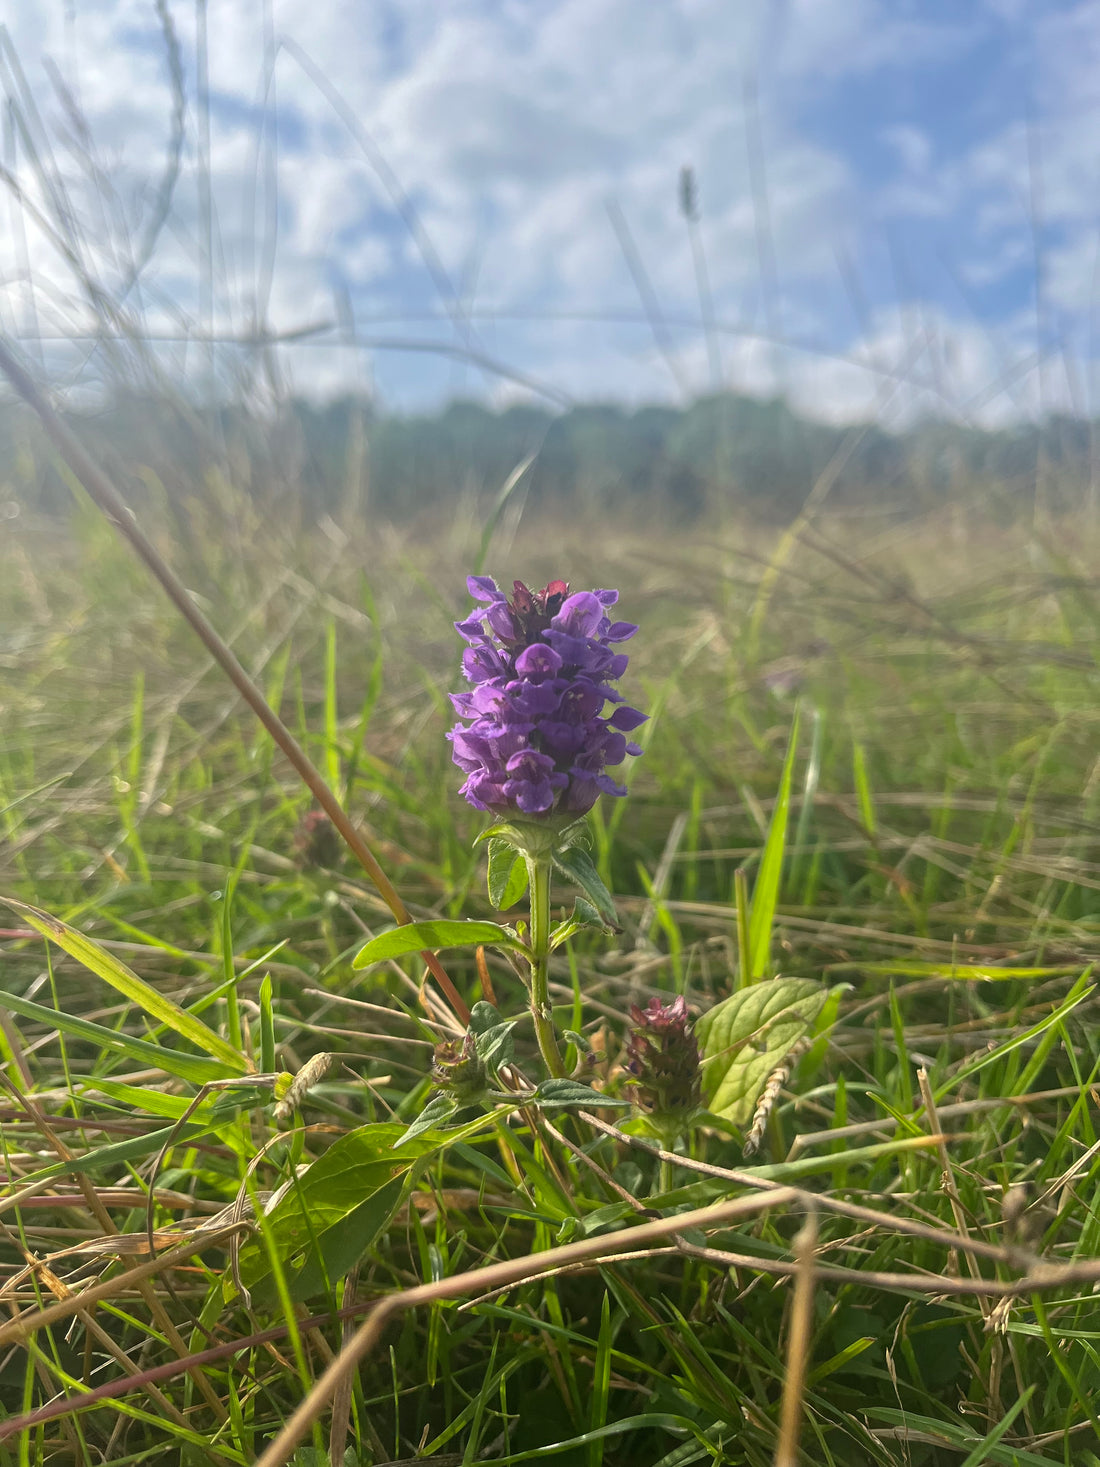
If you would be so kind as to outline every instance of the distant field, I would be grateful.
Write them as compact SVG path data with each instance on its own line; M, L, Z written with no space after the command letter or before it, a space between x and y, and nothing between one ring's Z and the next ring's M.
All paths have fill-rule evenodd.
M738 951L734 876L756 877L797 706L801 726L772 944L774 972L850 985L831 1034L789 1075L768 1121L758 1175L924 1225L913 1234L821 1209L817 1264L869 1275L819 1278L810 1315L801 1443L807 1463L950 1464L1100 1463L1100 1364L1093 1274L1006 1305L952 1286L1100 1256L1095 1118L1098 1012L1090 977L1100 938L1100 527L1077 520L998 527L963 507L904 523L883 512L825 509L789 533L730 523L682 531L615 523L506 522L489 545L484 569L501 581L619 587L621 615L641 624L622 690L650 714L627 800L605 800L592 821L592 857L619 905L622 935L582 934L552 960L551 993L561 1027L584 1030L601 1056L595 1077L614 1088L629 1004L682 991L697 1012L731 992ZM311 868L295 840L310 797L112 529L85 503L62 523L23 511L0 528L0 891L62 918L246 1054L270 1015L282 1071L329 1050L340 1059L305 1103L297 1153L279 1141L253 1175L266 1192L355 1127L415 1116L427 1097L431 1048L417 1022L417 963L356 973L351 956L390 916L353 861L330 850ZM668 1253L523 1285L464 1312L442 1302L404 1315L363 1365L345 1435L318 1428L302 1467L345 1445L351 1463L767 1464L777 1458L783 1388L794 1352L790 1279L756 1272L743 1256L786 1264L806 1199L710 1241L743 1257L736 1267ZM560 1143L516 1125L434 1153L361 1257L293 1306L270 1262L250 1313L223 1298L224 1249L196 1255L152 1305L134 1290L94 1316L116 1349L65 1319L19 1350L0 1340L0 1402L11 1417L161 1363L280 1326L283 1336L206 1365L206 1392L182 1372L0 1444L0 1462L253 1461L340 1341L340 1326L293 1328L324 1310L625 1225L631 1208L575 1155L582 1146L615 1184L659 1215L753 1189L652 1161L559 1115ZM347 804L415 917L489 917L477 813L464 806L446 739L462 647L450 624L465 612L482 529L472 511L452 530L326 525L303 534L231 497L194 502L189 546L158 524L159 545ZM198 1082L158 1072L126 1038L197 1052L159 1019L43 943L13 910L0 946L1 984L25 1009L0 1008L1 1133L12 1194L49 1165L177 1122ZM13 1309L48 1300L51 1283L21 1274L28 1256L88 1244L107 1230L89 1191L121 1231L144 1237L147 1209L115 1193L142 1187L151 1155L137 1148L90 1161L84 1192L72 1176L4 1213L0 1260ZM156 1226L228 1207L274 1128L266 1095L176 1137L159 1163ZM736 1132L705 1126L689 1143L692 1157L726 1169L746 1167ZM116 1048L32 1013L38 1004L122 1035ZM516 975L491 959L498 1007L523 1011ZM460 951L447 969L469 1002L481 995L473 960ZM918 1070L925 1068L947 1140L931 1147ZM88 1253L52 1264L73 1286ZM521 1063L535 1063L529 1025L516 1030ZM965 1242L1012 1245L1008 1253L968 1254ZM913 1272L911 1288L876 1276Z

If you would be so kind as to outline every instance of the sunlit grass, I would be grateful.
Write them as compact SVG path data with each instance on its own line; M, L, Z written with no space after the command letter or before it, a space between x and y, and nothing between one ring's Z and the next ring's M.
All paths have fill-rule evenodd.
M628 1005L681 990L699 1011L732 991L742 944L755 967L768 949L783 975L851 984L830 1037L807 1052L779 1092L751 1161L732 1132L701 1131L679 1164L560 1114L548 1129L474 1119L460 1144L391 1149L426 1100L437 1009L424 1010L414 961L357 973L350 960L390 916L359 870L333 852L311 868L295 839L309 799L110 529L84 509L66 526L21 515L0 545L0 880L4 891L58 917L105 953L89 964L31 937L17 908L3 942L3 1155L10 1182L0 1245L13 1313L142 1262L150 1224L160 1248L211 1241L152 1282L159 1311L132 1287L102 1302L91 1326L67 1318L0 1352L0 1384L9 1416L129 1378L125 1395L0 1444L5 1462L254 1461L352 1327L331 1312L630 1225L637 1205L661 1215L753 1192L749 1183L692 1169L691 1161L810 1189L820 1197L817 1286L803 1403L802 1451L816 1464L1097 1462L1098 1319L1089 1280L1001 1303L962 1286L1098 1256L1092 1107L1097 1031L1090 975L1100 936L1100 727L1096 529L1077 524L999 530L962 514L898 523L824 516L772 561L776 537L728 525L693 534L529 520L490 546L486 569L504 578L619 586L623 613L642 625L629 670L631 696L653 714L626 798L593 817L592 856L619 903L620 938L579 937L550 972L560 1028L583 1028L599 1057L592 1078L613 1086ZM792 1246L806 1203L765 1210L705 1241L742 1259L732 1268L666 1239L644 1257L523 1283L476 1300L441 1299L396 1317L300 1460L494 1462L771 1464L789 1355ZM161 542L236 652L353 812L415 918L488 917L476 814L463 806L445 739L460 647L449 623L463 612L481 526L431 532L355 527L291 535L235 499L211 503L198 550ZM280 1139L269 1082L213 1090L188 1114L203 1079L241 1053L262 1073L296 1072L320 1050L337 1059L303 1100L299 1127ZM800 717L783 851L762 862L797 706ZM285 1183L291 1200L236 1248L231 1229ZM498 1007L523 1012L516 976L489 958ZM473 961L459 953L447 967L470 1002L482 995ZM762 904L738 937L737 873ZM159 998L103 973L110 959L133 970ZM194 1376L168 1367L180 1355L207 1352ZM863 1204L896 1227L831 1210ZM529 1022L516 1030L521 1059L535 1052ZM296 1186L295 1164L326 1158Z

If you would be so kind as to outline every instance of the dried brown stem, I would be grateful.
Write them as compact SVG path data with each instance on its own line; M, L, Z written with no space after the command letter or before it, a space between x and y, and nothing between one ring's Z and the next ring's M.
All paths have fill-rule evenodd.
M817 1239L816 1213L811 1211L792 1244L795 1257L795 1284L791 1307L789 1332L780 1423L780 1435L775 1458L775 1467L797 1467L804 1392L813 1331L813 1304L815 1277L815 1250Z

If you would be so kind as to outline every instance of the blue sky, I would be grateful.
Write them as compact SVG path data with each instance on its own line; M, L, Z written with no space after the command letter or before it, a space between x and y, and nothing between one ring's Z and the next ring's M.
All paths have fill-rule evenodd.
M198 374L210 360L192 337L210 319L217 335L310 332L273 353L281 383L314 395L369 388L392 409L430 408L457 393L488 399L680 401L719 385L760 395L779 393L822 420L903 423L930 411L985 425L1097 407L1095 324L1100 265L1100 6L1080 0L454 0L208 0L211 251L207 251L194 6L166 0L184 65L186 103L179 175L158 244L123 303L131 324L153 335L165 370ZM163 32L152 0L9 0L10 37L42 124L19 102L41 157L51 148L53 179L37 174L20 139L14 149L23 202L0 206L0 320L76 383L101 370L100 354L63 345L95 328L81 274L115 295L126 286L170 152L172 100ZM62 184L78 227L77 264L51 235ZM690 227L677 206L678 176L686 163L698 181L699 223ZM219 368L257 382L255 354L220 347ZM90 150L65 111L58 74L87 124ZM10 57L0 58L0 86L20 96Z

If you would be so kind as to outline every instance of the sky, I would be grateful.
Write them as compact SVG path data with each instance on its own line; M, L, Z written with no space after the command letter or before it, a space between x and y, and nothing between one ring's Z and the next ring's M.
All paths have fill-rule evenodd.
M7 107L0 160L0 325L60 387L80 388L133 368L133 353L91 339L105 330L142 338L159 370L250 392L371 393L389 411L429 411L458 395L488 401L682 403L716 389L787 398L800 413L834 424L876 419L895 427L932 413L984 427L1100 408L1096 332L1100 252L1100 4L1082 0L352 0L8 0L0 66Z

